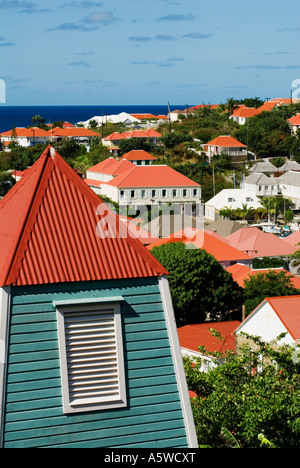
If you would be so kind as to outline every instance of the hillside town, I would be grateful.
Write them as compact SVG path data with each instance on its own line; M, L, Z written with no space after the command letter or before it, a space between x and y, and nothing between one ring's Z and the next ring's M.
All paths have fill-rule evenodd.
M299 440L300 284L300 100L275 98L267 101L235 102L230 98L225 104L204 104L173 111L166 115L120 113L109 116L93 116L86 121L72 123L63 121L48 124L38 115L27 128L12 128L0 134L0 229L1 249L0 256L1 358L1 436L6 447L45 446L50 436L52 446L60 446L60 436L67 431L81 432L81 440L91 437L90 423L104 445L110 437L116 446L138 446L139 439L162 447L166 441L174 447L212 445L216 435L205 432L199 421L199 411L204 411L214 386L209 376L229 368L229 356L242 354L249 336L251 353L258 353L247 374L261 377L272 361L260 352L291 354L289 371L283 366L282 389L290 381L289 408L289 417L283 445ZM281 446L274 414L255 424L254 436L238 430L238 425L230 427L223 406L220 411L224 416L220 446L226 445L226 430L230 430L231 444ZM132 434L125 429L143 417L143 427ZM230 397L226 393L227 404L237 405L233 389ZM165 419L156 419L163 406ZM267 437L257 439L261 432Z

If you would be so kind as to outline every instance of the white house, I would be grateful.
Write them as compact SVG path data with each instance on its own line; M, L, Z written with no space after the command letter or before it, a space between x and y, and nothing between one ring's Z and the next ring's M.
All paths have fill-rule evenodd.
M149 206L161 203L177 203L183 204L187 203L195 205L201 203L201 186L168 166L163 165L139 166L133 165L133 167L105 184L101 185L101 194L105 195L117 202L121 204L134 206L143 205Z
M29 147L39 143L43 144L50 140L48 132L37 127L27 128L18 127L9 131L1 133L0 136L2 144L8 144L12 142L16 142L23 147Z
M247 146L243 144L236 139L231 136L226 135L224 136L220 136L212 140L203 146L203 150L209 159L209 162L215 156L223 154L227 154L233 157L247 157Z
M121 113L116 115L114 115L94 116L86 121L77 123L82 125L85 127L89 127L91 121L96 121L99 127L109 122L114 124L118 123L122 123L125 125L131 125L135 123L141 123L141 120L140 120L133 116L124 112Z
M296 135L300 127L300 114L296 114L298 115L291 117L293 118L288 119L288 122L291 128L291 130L292 134Z
M282 195L287 198L289 198L292 202L296 204L297 209L300 205L300 172L294 171L289 171L284 174L276 179L280 187Z
M241 333L245 333L251 336L259 336L264 342L270 342L278 338L281 334L286 333L285 338L279 343L292 345L300 341L300 295L293 296L266 298L242 323L235 331L235 333L237 340Z
M146 165L152 165L153 161L157 160L154 156L147 152L143 150L132 150L122 156L122 159L126 159L126 160L131 162L132 164L145 166Z
M266 175L262 173L253 173L248 176L244 178L241 184L241 187L251 193L257 196L277 196L280 192L278 178L271 178Z
M241 208L246 205L250 208L256 209L261 206L258 197L252 192L246 189L224 189L211 199L205 203L205 219L208 221L214 221L218 219L219 215L219 211L226 207L233 209Z

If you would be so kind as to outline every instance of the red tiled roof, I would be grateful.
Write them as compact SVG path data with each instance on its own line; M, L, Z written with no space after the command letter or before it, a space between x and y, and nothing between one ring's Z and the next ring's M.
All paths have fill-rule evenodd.
M123 155L122 158L131 161L150 160L156 160L156 158L149 153L143 150L133 150Z
M233 117L237 116L247 118L252 117L260 113L259 112L257 109L253 108L249 108L245 106L241 105L243 106L239 106L233 111L232 116Z
M33 127L29 128L16 128L13 130L1 133L0 136L8 137L12 137L14 131L15 136L18 137L28 137L32 138L37 137L48 137L49 135L48 131L43 130L37 127Z
M233 333L242 322L236 321L229 321L227 322L218 322L187 325L178 329L178 334L180 345L180 347L194 351L199 352L199 346L204 346L208 352L225 352L230 350L235 351L235 336ZM213 329L219 332L224 339L224 341L219 339L215 336L214 337L208 329Z
M110 185L121 188L156 187L198 187L200 185L168 166L134 166L134 167L125 173L117 177L108 183Z
M246 252L252 257L274 257L287 255L291 255L297 249L290 245L284 240L271 233L267 233L260 231L257 227L251 228L243 228L230 235L226 238L230 245L244 252Z
M144 133L149 137L154 137L158 138L162 137L162 134L153 129L147 129L149 130L145 130Z
M228 261L251 260L251 258L246 254L231 246L225 241L222 240L206 231L200 229L186 228L165 238L159 240L151 244L147 247L149 251L154 247L169 243L182 242L186 244L194 244L197 248L206 250L206 252L214 256L217 261Z
M116 159L112 158L114 157L110 157L88 169L88 172L104 173L105 170L112 165L113 165L116 163Z
M250 277L259 274L263 274L272 271L276 273L285 272L286 276L291 277L292 284L296 289L300 289L300 279L293 275L289 272L282 268L268 269L251 270L248 266L240 264L235 264L225 269L232 274L233 280L237 282L241 287L244 287L244 281Z
M83 127L80 127L64 128L57 127L52 129L47 132L49 136L54 136L60 137L58 136L67 137L99 137L100 139L100 135L97 133Z
M207 143L208 146L228 147L247 147L234 138L230 136L220 136Z
M300 126L300 114L296 114L298 115L291 117L293 118L288 119L288 121L291 125L296 126Z
M11 285L19 286L58 283L159 276L167 273L160 263L148 252L138 239L132 238L123 224L116 222L117 218L98 197L50 145L44 153L25 175L8 193L0 203L0 244L6 248L0 250L0 287ZM100 211L102 207L104 211L101 218Z
M136 131L132 131L124 132L123 135L126 138L149 138L149 136L143 131L138 130Z
M117 132L115 132L109 135L104 138L105 141L117 141L127 139L124 135Z

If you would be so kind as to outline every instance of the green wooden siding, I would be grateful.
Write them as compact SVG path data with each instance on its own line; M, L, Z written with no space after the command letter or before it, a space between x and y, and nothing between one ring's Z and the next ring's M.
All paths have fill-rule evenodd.
M187 448L187 440L168 336L157 278L148 279L57 285L53 286L12 288L12 310L10 334L4 440L4 448L54 447L69 448L117 447L149 448ZM126 301L121 305L128 404L126 408L69 415L63 414L56 312L52 305L53 301L102 297L123 296Z

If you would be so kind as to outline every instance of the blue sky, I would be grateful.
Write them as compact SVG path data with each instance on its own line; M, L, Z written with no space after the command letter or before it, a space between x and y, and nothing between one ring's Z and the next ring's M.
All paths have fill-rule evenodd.
M43 2L36 0L0 0L0 78L5 81L7 89L7 105L101 105L158 104L189 105L225 102L229 97L240 98L257 96L261 98L288 97L294 80L300 79L300 0L148 0L59 1Z

